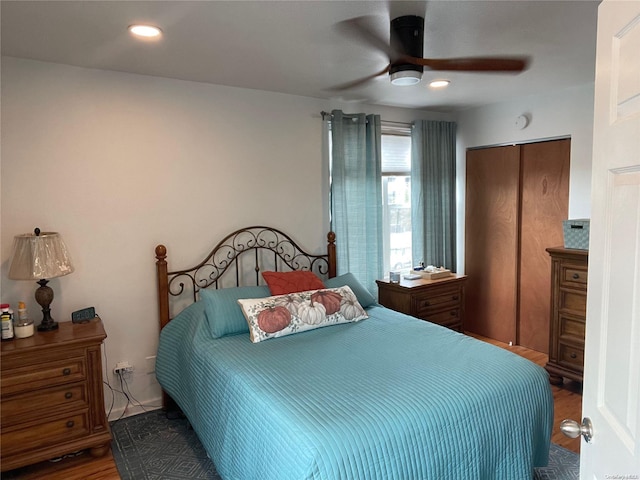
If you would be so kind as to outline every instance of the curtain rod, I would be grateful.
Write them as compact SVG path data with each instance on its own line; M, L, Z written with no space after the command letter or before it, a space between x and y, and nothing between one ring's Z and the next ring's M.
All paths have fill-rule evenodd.
M407 128L412 127L412 123L402 122L391 121L383 120L381 118L381 124L390 126L403 127ZM320 112L323 120L329 120L332 118L332 114L330 112L322 111Z

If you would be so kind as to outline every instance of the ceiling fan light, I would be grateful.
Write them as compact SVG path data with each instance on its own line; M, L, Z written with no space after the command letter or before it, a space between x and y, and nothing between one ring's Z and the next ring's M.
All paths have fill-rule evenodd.
M402 70L390 74L390 80L393 85L402 86L407 86L414 85L420 82L422 77L422 72L413 70Z

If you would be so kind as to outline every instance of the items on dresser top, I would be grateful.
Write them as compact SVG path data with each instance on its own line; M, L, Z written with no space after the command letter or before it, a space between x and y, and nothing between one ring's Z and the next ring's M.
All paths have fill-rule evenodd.
M33 321L29 318L25 303L23 302L19 302L18 307L18 318L14 320L14 330L15 338L26 338L32 336L34 333L34 325Z
M85 449L90 449L91 455L98 456L108 452L111 435L104 408L101 345L106 336L102 321L97 318L85 324L74 324L70 322L59 322L57 331L37 332L34 336L1 343L0 412L1 423L0 442L0 460L2 472Z
M572 220L571 219L563 221L563 228L564 248L569 249L573 249L588 250L589 244L590 219L576 219Z
M35 228L34 233L21 234L14 237L13 249L8 276L12 280L35 280L40 286L35 292L35 299L42 308L43 318L37 328L40 331L50 331L58 328L57 322L52 318L50 306L54 297L53 289L47 285L50 279L67 275L75 271L66 246L60 234L56 232L41 232L40 228Z
M410 273L411 278L405 277L409 280L418 278L424 278L428 280L436 280L436 279L449 277L453 275L451 271L443 267L435 267L430 265L430 266L412 269Z

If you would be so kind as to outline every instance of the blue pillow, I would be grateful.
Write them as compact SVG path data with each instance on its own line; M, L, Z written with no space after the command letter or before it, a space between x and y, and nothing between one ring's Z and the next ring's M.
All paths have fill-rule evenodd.
M205 314L211 333L214 338L220 338L228 335L232 335L249 332L248 324L237 301L239 299L258 298L262 298L270 296L270 292L268 286L250 286L246 287L226 288L214 290L202 289L199 291L201 301L205 303Z
M374 297L358 280L352 273L347 273L336 277L325 280L324 283L326 288L337 288L343 286L349 286L356 296L359 302L363 308L367 308L367 307L377 303Z

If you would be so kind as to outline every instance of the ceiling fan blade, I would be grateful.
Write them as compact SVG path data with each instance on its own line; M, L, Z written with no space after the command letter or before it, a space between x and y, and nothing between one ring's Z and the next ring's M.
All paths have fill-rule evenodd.
M396 63L408 63L423 66L431 70L440 71L467 71L490 72L523 72L528 66L530 60L526 57L472 57L464 58L434 59L410 57L404 57Z
M390 46L389 40L382 37L381 34L373 29L371 25L376 18L373 16L363 16L342 21L337 23L334 28L339 32L368 47L372 47L386 54L390 61L392 61L400 56L399 52Z
M327 90L334 91L340 91L345 90L362 85L370 81L379 76L385 75L389 72L391 65L387 65L384 69L378 72L363 78L354 81L331 87Z

